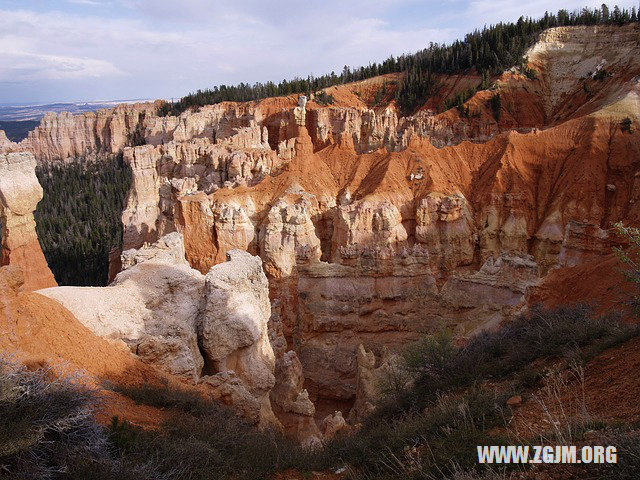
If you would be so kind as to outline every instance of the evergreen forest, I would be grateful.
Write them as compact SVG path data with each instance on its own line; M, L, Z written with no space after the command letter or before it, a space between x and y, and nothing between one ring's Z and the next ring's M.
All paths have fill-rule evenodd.
M59 285L94 286L107 286L109 253L112 248L122 248L122 227L121 216L125 199L131 183L131 171L119 155L99 159L95 161L76 160L69 163L59 163L38 166L36 172L44 191L44 196L35 213L38 236L47 261Z

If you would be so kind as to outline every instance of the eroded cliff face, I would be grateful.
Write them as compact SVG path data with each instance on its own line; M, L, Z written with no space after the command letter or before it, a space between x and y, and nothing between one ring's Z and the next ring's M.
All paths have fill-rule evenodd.
M242 351L250 340L255 355L272 345L269 375L255 371L256 387L240 374L249 368L237 353L209 355L202 340L212 336L188 322L178 347L161 335L152 351L168 353L158 362L178 374L204 379L209 367L216 371L233 364L236 377L214 380L229 387L243 381L263 406L267 395L283 424L309 438L320 435L312 419L341 408L346 415L356 399L359 379L380 363L369 360L446 324L461 336L495 325L525 309L529 294L552 268L573 266L608 253L613 242L609 230L613 221L640 222L640 138L638 119L640 112L640 31L637 24L623 27L566 27L548 30L527 54L536 78L529 78L515 68L496 78L492 89L478 92L466 104L473 115L462 116L456 108L436 115L432 101L413 117L400 117L393 104L372 108L353 94L358 85L332 87L337 102L330 106L284 97L243 104L223 103L173 117L155 117L151 105L112 111L109 137L98 135L100 147L112 153L121 149L133 172L133 183L123 215L125 251L180 233L184 238L184 260L177 269L189 272L184 288L200 298L214 298L212 274L236 250L259 256L268 279L271 313L267 313L266 279L254 277L262 292L252 304L260 319L268 318L268 343L263 328L236 318L228 326L239 329L231 351ZM13 148L28 148L31 137L59 138L96 130L91 116L79 121L79 133L55 137L53 122ZM79 153L63 141L42 142L40 161ZM448 93L479 83L476 77L442 79ZM136 130L148 145L127 148L125 140ZM119 289L136 266L123 270L110 288ZM489 108L489 99L499 92L502 106L499 116ZM621 129L621 121L628 116L632 121L631 131ZM354 415L368 408L366 400L359 399ZM341 420L333 414L326 425L339 425ZM607 69L603 79L593 78L598 69Z
M36 161L33 155L29 153L0 154L0 224L2 231L2 237L0 265L13 265L21 268L26 272L24 280L23 289L29 291L57 285L52 273L48 266L37 237L34 212L38 203L43 197L43 191L35 174Z

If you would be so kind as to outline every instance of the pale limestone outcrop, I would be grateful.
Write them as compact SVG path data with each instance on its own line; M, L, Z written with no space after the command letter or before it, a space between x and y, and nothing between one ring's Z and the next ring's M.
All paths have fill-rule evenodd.
M627 68L631 60L640 56L640 45L637 26L632 23L621 28L611 25L578 26L572 27L556 27L542 32L539 39L526 53L530 65L538 69L543 87L542 93L546 116L552 117L565 107L567 96L575 93L581 86L579 82L586 78L592 78L599 70L611 71L612 68Z
M489 257L498 255L502 252L519 252L524 253L528 251L528 241L529 237L526 214L523 210L524 204L522 195L516 193L492 194L488 204L481 210L477 224L482 226L478 232L480 255L482 262Z
M374 151L383 148L390 152L398 152L406 149L413 138L425 138L438 147L458 144L466 140L487 141L500 131L496 122L472 122L454 115L448 116L436 115L430 111L421 111L412 116L401 117L395 110L388 108L378 112L373 110L351 107L327 107L308 112L311 119L309 123L312 135L320 145L335 144L343 144L352 145L356 152L360 154Z
M315 421L314 416L316 411L307 390L303 388L304 380L302 365L294 351L289 351L276 357L276 383L271 393L272 404L278 418L284 426L287 433L298 440L301 444L310 447L320 444L321 434Z
M362 420L375 411L374 401L379 397L379 393L375 369L376 365L376 360L374 352L366 350L362 344L359 344L357 352L357 368L355 402L349 414L350 421L354 423Z
M57 114L50 112L44 115L39 126L29 133L27 138L20 142L16 148L25 151L31 151L39 162L53 161L73 157L83 157L99 153L116 153L122 150L130 142L132 134L141 127L145 119L155 114L156 107L152 102L142 104L121 104L112 109L102 109L95 112L87 112L76 116L66 112Z
M312 204L314 200L313 196L303 194L297 198L295 194L281 198L274 204L260 230L260 251L267 273L273 277L290 276L298 263L318 262L322 255L320 239L316 235L316 228L311 219L311 215L314 208Z
M129 164L132 171L132 184L127 197L125 209L122 214L123 232L123 249L139 248L146 242L154 242L159 238L158 231L158 224L160 217L160 182L157 167L157 159L153 156L154 150L151 145L146 145L124 150L124 161Z
M416 225L415 236L416 242L425 244L427 250L437 266L446 270L451 270L457 266L470 264L473 260L476 245L475 230L473 222L473 216L470 205L462 194L446 195L433 192L421 200L416 211Z
M355 202L349 205L337 207L333 225L332 252L333 261L338 262L359 257L367 250L375 251L378 256L393 256L394 252L405 246L408 235L406 230L402 223L402 217L397 207L389 201L378 202L372 199Z
M597 257L609 254L615 244L615 240L611 238L608 231L603 229L598 225L576 221L570 221L565 228L564 236L558 258L558 264L565 267L571 267L583 263L597 259Z
M537 285L540 280L538 266L531 255L521 254L502 253L498 256L488 258L477 272L466 274L455 274L446 282L442 289L441 294L445 302L456 309L472 309L478 320L482 319L485 327L496 324L525 304L527 290ZM492 319L486 310L501 312ZM476 321L469 325L476 326L481 325Z
M274 354L268 339L267 323L270 315L267 281L258 258L239 251L230 252L228 261L216 266L205 276L190 267L185 259L183 238L176 232L163 237L154 244L122 253L123 269L110 286L101 288L81 287L59 287L40 290L41 294L58 301L68 309L86 326L100 336L124 341L134 353L147 362L193 382L204 380L213 390L212 394L235 407L249 418L264 424L279 425L271 409L269 393L274 384Z
M212 144L207 138L199 138L183 143L172 142L155 147L148 145L124 149L124 159L132 167L133 183L127 199L127 204L122 216L124 228L124 249L137 248L145 242L152 242L163 235L177 230L181 224L174 219L181 214L183 199L199 193L209 194L221 188L257 183L279 166L279 161L274 152L262 145L257 148L242 148L224 143ZM219 228L220 245L229 245L221 253L223 260L226 249L239 248L246 249L254 242L255 228L242 209L233 203L210 205L201 205L214 216ZM239 227L245 234L243 238L235 238L243 233L233 233Z
M276 364L276 374L281 380L276 386L272 392L272 397L275 403L285 412L290 412L300 415L312 417L315 412L315 408L309 397L308 393L303 387L304 379L302 365L294 351L289 351L284 354L281 361Z
M206 360L216 372L233 370L249 387L254 394L264 397L274 385L274 372L275 363L274 354L268 338L267 323L271 313L268 292L268 283L259 258L239 250L233 250L227 253L227 262L213 266L206 276L205 299L199 330L200 343ZM219 313L226 312L225 316Z
M0 222L2 229L2 239L0 265L14 265L22 268L25 280L23 288L28 291L57 285L45 259L37 237L34 215L37 204L43 199L43 191L35 174L36 161L33 155L29 153L9 153L0 155Z
M420 331L427 331L440 321L445 310L438 305L436 279L431 270L428 256L413 255L408 252L406 256L399 255L391 258L362 257L354 266L320 262L299 267L298 272L296 311L294 313L293 340L302 364L312 400L320 398L342 401L353 399L356 389L357 361L356 357L358 346L364 342L373 347L380 348L385 345L392 349L398 348L406 342L417 338Z
M401 388L406 388L412 380L410 373L403 367L399 354L391 353L384 345L378 359L373 351L367 351L361 343L357 351L357 363L356 390L354 403L349 413L349 420L351 424L356 424L362 421L376 410L376 404L384 394L386 390L390 391Z
M565 229L562 220L562 215L560 211L556 210L548 214L534 235L535 240L532 252L543 273L549 268L557 265L560 252L562 247Z
M162 238L153 245L127 251L122 254L123 269L110 286L101 288L87 287L63 287L41 290L40 293L63 304L87 327L100 336L124 341L132 351L146 361L176 375L195 381L199 378L204 362L198 348L197 326L205 285L205 278L201 273L191 268L184 259L184 245L180 234L174 233Z
M298 104L293 111L296 125L304 127L306 124L306 111L307 97L303 95L298 96Z
M227 255L227 262L213 266L205 278L205 299L198 329L199 341L203 352L207 372L217 373L207 379L207 383L212 384L224 376L221 386L229 388L234 384L235 395L240 395L236 380L228 381L236 377L258 402L261 422L266 423L278 424L272 410L269 394L275 383L274 371L275 365L274 353L270 343L267 325L271 314L267 279L264 273L260 259L240 250L231 250Z
M246 250L252 253L257 253L257 243L258 237L255 226L251 218L253 211L252 205L243 205L236 201L232 200L228 202L215 203L213 206L214 226L218 249L219 248L218 259L228 251L234 249Z
M263 406L260 400L251 393L247 386L238 376L234 371L226 371L213 375L204 375L199 383L211 388L213 398L218 401L232 408L239 413L245 418L251 422L263 426L274 425L278 425L269 406L265 406L263 411Z
M372 110L343 107L321 108L312 112L312 131L319 144L333 143L338 144L345 143L352 144L358 153L362 153L384 148L394 151L397 147L398 137L397 139L398 117L396 113L389 108L380 113L376 113Z
M348 430L348 426L340 410L334 412L334 414L330 414L325 417L322 422L322 433L324 442L329 441L341 432Z

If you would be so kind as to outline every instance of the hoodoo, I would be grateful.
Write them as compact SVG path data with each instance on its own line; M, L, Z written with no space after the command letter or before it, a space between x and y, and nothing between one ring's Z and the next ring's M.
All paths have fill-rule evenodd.
M37 204L43 199L43 191L35 174L36 161L32 153L9 153L0 155L0 219L2 226L2 253L0 265L12 265L22 267L24 274L24 280L23 289L29 291L57 285L53 275L47 264L37 237L34 215Z

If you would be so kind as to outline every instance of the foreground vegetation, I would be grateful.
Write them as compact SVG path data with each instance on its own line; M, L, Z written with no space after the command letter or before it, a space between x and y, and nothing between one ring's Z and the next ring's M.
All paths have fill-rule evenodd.
M171 412L161 429L145 431L115 417L109 427L99 426L94 419L98 397L75 379L61 378L46 370L29 371L5 361L0 364L0 477L14 479L263 479L290 468L300 472L346 468L350 479L502 478L504 472L478 471L475 446L526 443L530 440L516 437L507 428L512 413L505 400L515 393L524 395L549 383L549 367L557 370L576 369L603 350L637 336L640 332L610 316L599 317L585 307L550 310L537 309L498 330L480 334L462 346L455 346L445 331L409 346L388 382L378 409L354 435L337 437L319 450L305 451L276 432L258 431L223 407L185 391L169 389L166 385L131 387L109 387L138 402ZM588 471L591 479L633 478L623 475L640 467L640 453L634 430L606 428L591 418L563 417L572 434L571 441L580 444L587 430L599 429L606 440L628 449L629 455L620 454L618 465L594 467ZM559 441L559 431L549 433L548 441ZM394 382L393 375L401 375L405 382Z
M288 81L260 83L216 86L211 89L199 90L184 97L174 104L167 103L159 110L159 115L177 115L188 109L228 101L242 102L292 94L310 94L331 86L362 80L389 73L404 73L396 95L396 100L405 115L411 113L437 91L438 85L434 74L454 74L473 69L485 78L522 63L525 52L536 40L538 33L550 27L563 26L608 24L621 25L639 20L635 7L630 10L614 7L611 11L604 3L601 8L592 9L586 8L572 12L560 9L556 15L547 13L539 19L521 17L517 22L502 22L466 35L464 39L456 41L448 45L431 43L429 47L413 54L407 54L396 57L392 56L381 63L374 63L354 69L345 66L340 74L332 73L317 77L297 78ZM488 88L484 81L482 88Z
M37 166L36 173L44 191L44 198L39 204L35 214L38 237L48 263L59 285L93 286L107 285L109 253L112 248L120 248L122 243L122 227L121 216L125 199L131 185L131 172L120 156L101 158L95 161L76 161Z
M528 439L516 439L506 430L512 413L505 403L507 398L517 394L522 395L543 385L542 380L555 371L563 371L574 365L580 366L602 351L640 334L638 328L628 326L611 316L597 316L586 306L549 310L537 309L496 331L481 333L462 346L455 346L448 334L440 333L412 345L404 353L400 371L395 372L404 382L390 382L386 396L376 411L355 436L344 438L326 448L353 468L355 478L403 479L408 478L446 478L477 467L476 445L492 445L522 443ZM581 433L595 426L578 418L571 418L581 424Z

